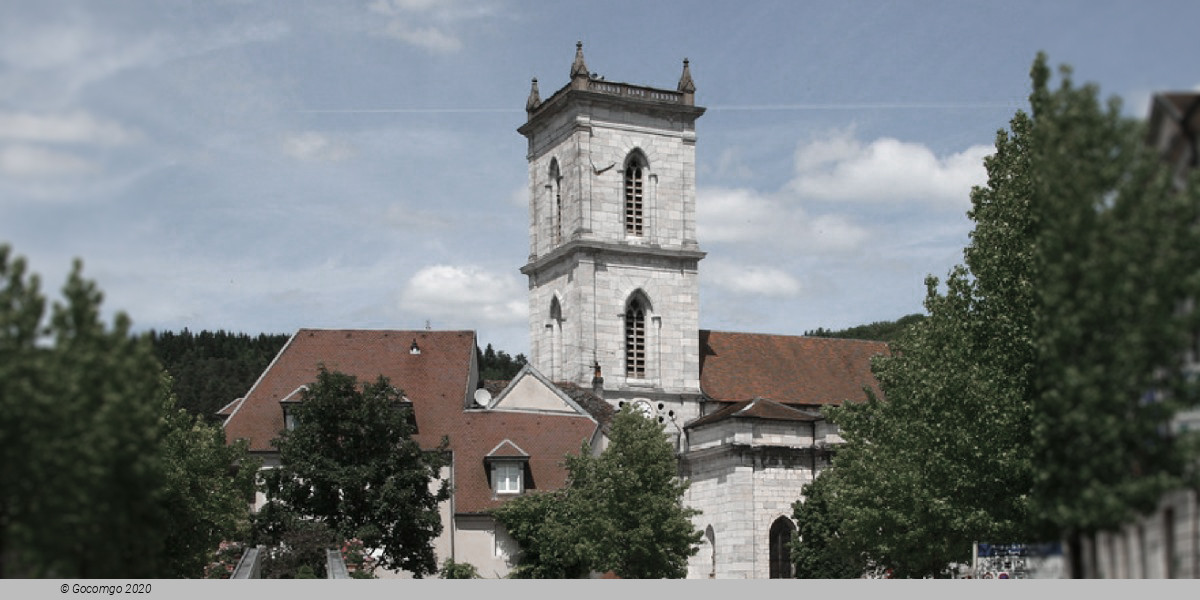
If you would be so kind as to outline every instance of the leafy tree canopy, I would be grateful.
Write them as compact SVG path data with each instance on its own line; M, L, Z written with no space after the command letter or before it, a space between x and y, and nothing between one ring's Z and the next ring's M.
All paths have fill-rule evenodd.
M794 504L794 519L798 524L797 537L793 543L792 556L796 567L795 577L805 579L845 579L862 577L864 570L863 563L850 553L853 547L845 543L839 516L836 512L840 507L836 492L838 471L832 470L824 473L814 481L804 487L805 499Z
M989 182L973 190L970 217L975 223L963 265L952 270L944 284L927 279L926 318L908 328L892 345L892 356L877 359L872 368L886 397L829 411L846 441L833 462L837 474L821 492L838 498L837 508L826 511L836 525L838 557L852 557L864 567L884 564L898 576L938 576L952 562L966 562L974 541L1038 541L1115 526L1152 505L1180 473L1181 446L1163 430L1185 392L1179 370L1187 330L1195 330L1195 311L1184 310L1196 295L1199 197L1193 184L1184 194L1172 191L1166 167L1145 146L1139 124L1120 116L1118 102L1101 107L1095 86L1075 87L1064 67L1059 88L1051 90L1045 57L1040 54L1032 69L1031 113L1018 112L996 139L996 152L985 160Z
M564 489L553 492L532 494L511 500L494 513L523 550L517 569L517 577L581 577L592 571L612 572L623 578L681 578L686 576L688 558L696 553L703 534L694 527L691 520L699 511L683 506L682 499L688 483L679 479L674 451L663 433L663 425L643 417L628 404L614 417L609 434L609 444L599 456L594 456L586 444L579 455L567 456L568 484Z
M179 332L150 332L149 336L156 356L172 377L172 391L177 398L180 407L210 422L217 422L216 412L232 400L246 393L288 340L290 336L282 334L260 334L254 337L244 333L202 331L196 334L186 328Z
M494 380L503 381L512 379L528 361L523 354L518 354L515 358L502 350L494 350L490 342L483 351L476 349L480 375L480 386L485 381Z
M267 476L268 512L260 521L260 528L288 530L285 523L288 513L322 522L344 539L359 538L368 549L381 551L380 567L409 571L419 577L438 572L432 542L443 531L437 504L449 498L448 482L439 480L445 460L441 451L426 452L411 438L415 425L402 392L382 376L374 382L360 385L354 376L321 369L316 381L308 386L295 410L297 425L275 441L283 464Z
M55 303L47 317L37 275L26 274L23 258L10 258L10 249L0 244L0 414L0 458L5 466L0 472L0 575L23 577L200 577L209 556L245 519L253 469L242 446L225 446L223 433L174 410L168 382L145 337L130 334L131 319L119 312L110 327L100 320L101 294L94 283L83 279L78 260L63 289L63 303Z

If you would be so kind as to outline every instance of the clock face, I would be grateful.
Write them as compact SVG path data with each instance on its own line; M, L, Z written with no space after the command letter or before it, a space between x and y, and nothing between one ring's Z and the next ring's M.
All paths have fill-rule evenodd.
M644 400L639 400L634 402L634 409L644 417L647 418L653 418L654 414L654 410L650 403Z

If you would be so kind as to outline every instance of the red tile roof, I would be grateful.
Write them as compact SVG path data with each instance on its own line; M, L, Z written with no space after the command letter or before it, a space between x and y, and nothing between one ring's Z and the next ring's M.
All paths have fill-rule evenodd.
M485 455L490 458L524 458L530 456L525 451L508 439L507 438Z
M700 330L700 375L702 391L711 399L727 402L738 402L760 397L791 405L815 406L863 401L866 397L863 388L868 386L881 396L878 384L870 370L870 357L889 354L885 342L828 338L725 332Z
M578 453L582 443L591 439L598 422L587 416L494 411L465 410L474 388L473 362L477 345L472 331L321 330L301 329L293 336L225 422L226 440L249 439L251 451L274 452L272 441L284 427L283 412L279 402L300 387L315 380L321 366L355 376L363 383L384 375L412 402L419 433L413 436L423 448L436 449L443 436L448 436L454 459L454 501L456 513L480 512L503 503L492 494L483 457L507 440L528 454L532 481L525 484L533 489L556 489L565 483L566 473L561 464L566 453ZM419 355L411 352L413 341L420 349Z
M563 465L566 454L578 454L584 441L590 440L597 426L595 421L587 417L561 414L478 410L464 412L449 434L454 455L455 487L455 513L479 513L503 504L503 498L498 498L491 490L485 459L490 451L506 440L513 442L528 455L528 474L531 478L524 486L531 491L559 489L565 485L567 473Z
M788 421L811 422L821 420L821 415L810 411L805 411L762 398L728 404L724 407L688 423L686 428L692 428L732 418L741 419L756 419L780 421Z
M423 447L436 447L440 437L434 424L449 414L458 414L464 406L475 348L475 334L470 331L325 330L300 329L288 342L247 394L246 398L227 420L225 426L227 440L249 439L251 451L274 451L272 441L284 427L283 414L279 402L303 385L314 382L321 366L355 376L363 383L373 381L381 375L385 376L413 402L419 433L416 437ZM421 352L413 355L410 351L415 340Z
M218 416L227 417L233 413L236 408L240 405L244 398L237 398L225 405L214 414Z

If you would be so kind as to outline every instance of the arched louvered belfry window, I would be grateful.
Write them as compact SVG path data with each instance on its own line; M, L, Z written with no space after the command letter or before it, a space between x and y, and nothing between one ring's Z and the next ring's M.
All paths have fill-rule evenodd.
M647 374L647 340L646 315L648 306L641 294L635 294L627 304L625 312L625 343L626 377L634 379L645 379Z
M648 168L647 162L643 154L636 150L627 157L624 172L624 218L625 232L627 236L641 237L644 232L645 192L645 184Z
M559 166L556 159L552 159L549 171L549 182L552 217L553 221L552 226L552 237L554 245L561 244L563 235L563 206L561 188L561 176Z
M774 521L769 532L769 577L773 579L793 577L793 565L791 559L791 548L796 528L789 518L782 516Z

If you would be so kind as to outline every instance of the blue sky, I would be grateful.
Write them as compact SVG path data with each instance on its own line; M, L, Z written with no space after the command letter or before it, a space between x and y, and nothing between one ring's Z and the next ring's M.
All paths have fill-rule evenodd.
M520 2L508 0L106 2L18 0L0 4L0 239L29 260L55 298L75 256L104 291L106 311L125 310L138 328L290 333L301 327L475 329L481 340L513 353L528 351L524 278L517 271L528 255L525 142L518 133L531 77L538 77L544 97L565 83L578 39L591 70L611 80L673 88L687 57L706 113L697 123L698 241L709 256L701 262L701 327L724 330L795 334L819 327L839 328L921 312L925 275L945 276L968 240L969 187L984 182L982 159L1029 91L1028 68L1039 50L1125 103L1128 114L1144 117L1151 92L1197 88L1200 6L1194 2L1005 1L821 2Z

